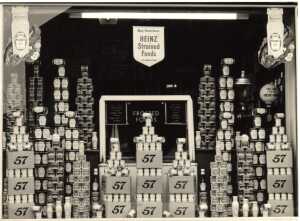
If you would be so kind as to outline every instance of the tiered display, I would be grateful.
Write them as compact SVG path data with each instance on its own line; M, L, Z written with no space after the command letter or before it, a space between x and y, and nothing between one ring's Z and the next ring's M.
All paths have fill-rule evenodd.
M24 109L23 104L24 96L22 95L22 91L21 86L18 80L18 74L16 73L11 73L10 76L10 81L7 86L6 98L6 102L5 123L5 130L8 134L9 133L12 132L14 124L14 120L13 113L17 111L21 111ZM6 137L8 143L10 138L9 134Z
M211 185L210 196L211 201L210 206L211 216L214 217L225 217L230 216L230 210L231 212L230 204L230 200L228 192L228 183L230 179L229 177L228 170L228 164L222 159L222 155L220 150L216 148L216 153L214 161L210 163L210 167L211 173L210 181Z
M199 142L200 147L196 145L197 148L204 149L215 149L216 124L216 90L215 79L211 75L211 69L212 69L211 65L204 65L203 70L204 76L200 78L199 90L198 105L199 103L198 115L199 119L198 128L201 138L201 142ZM200 136L197 133L196 136Z
M229 76L230 74L230 67L235 61L231 58L224 58L222 61L222 75L219 80L219 95L220 105L219 121L220 123L218 132L217 130L216 147L216 151L215 162L211 163L211 170L215 170L215 173L211 173L211 216L230 216L231 212L231 202L229 196L232 195L232 191L231 178L230 174L232 170L231 155L232 150L234 146L234 133L233 129L234 121L234 106L233 99L234 101L233 78ZM224 165L226 165L226 170L227 176L224 172ZM218 168L220 165L222 169ZM219 157L217 153L221 155ZM225 164L221 163L225 161ZM220 180L224 178L224 181Z
M163 183L162 170L163 166L162 149L162 145L165 141L165 139L155 134L155 129L152 123L152 115L149 113L143 113L143 118L145 122L142 133L140 136L134 138L134 142L136 143L136 161L137 175L136 179L137 205L137 217L147 217L151 218L162 217L163 207L162 195L163 193Z
M172 217L195 217L195 211L196 199L197 199L195 195L196 191L195 182L196 177L195 176L195 172L192 167L188 155L186 151L184 151L184 147L186 142L185 138L177 138L177 150L175 153L175 160L173 161L173 165L169 172L168 179L169 201L169 206L168 204L169 211Z
M73 197L71 201L72 201L72 209L73 217L76 218L89 218L90 216L90 180L91 182L90 173L90 162L87 161L84 153L84 149L85 149L83 141L80 141L79 151L77 155L77 160L73 163L72 167L73 169L72 173L73 181L73 186L72 195ZM67 218L71 218L71 215L69 211L68 215L66 215L66 210L65 212L65 217ZM66 203L70 199L66 197Z
M250 145L251 149L254 149L253 158L253 165L255 172L255 176L253 181L254 183L254 194L259 207L266 203L267 199L267 195L266 168L266 158L265 145L266 133L265 128L262 127L264 114L266 116L266 109L262 108L256 108L253 112L253 127L250 131Z
M50 133L50 129L47 125L47 112L48 112L46 108L41 106L36 106L33 110L35 117L36 115L37 125L34 131L34 142L35 164L35 205L41 206L41 209L43 216L46 216L47 194L48 178L47 180L48 156L48 150L51 149L51 143L52 137Z
M92 138L97 138L97 134L94 130L94 112L93 107L94 103L93 92L93 83L91 79L88 74L88 66L82 64L81 68L81 72L82 76L77 80L77 95L76 99L77 113L77 118L78 126L80 133L79 138L85 142L87 149L97 149L97 143L92 142Z
M272 128L272 133L269 137L269 141L267 144L267 165L268 175L267 173L268 193L269 195L268 202L271 206L271 216L293 216L294 212L293 189L293 155L291 147L285 132L284 121L284 113L277 113L274 118L275 124Z
M73 186L75 183L71 176L74 168L72 163L78 159L78 155L79 147L84 145L83 141L79 141L79 131L76 122L76 113L72 111L67 111L64 116L67 120L67 124L65 126L65 135L62 141L62 144L64 148L65 152L64 154L65 156L64 162L65 162L65 195L67 196L71 196L72 192Z
M43 77L40 76L39 71L39 64L37 63L33 65L33 75L29 77L29 89L27 101L27 112L28 124L30 132L30 135L32 135L35 127L36 126L38 125L38 116L36 116L33 110L34 107L39 106L43 106Z
M34 206L34 155L33 146L29 139L29 135L27 132L26 126L24 124L23 114L20 111L12 113L13 121L14 121L12 134L10 132L10 141L8 145L7 153L6 174L8 181L7 200L7 210L9 218L19 219L34 218L32 207Z
M126 217L131 209L131 179L128 168L126 167L125 162L122 158L122 154L120 151L120 144L118 138L110 138L110 157L107 161L107 167L105 171L104 180L105 184L104 185L104 195L105 217L108 218L122 218Z
M236 141L237 163L237 168L238 196L238 200L241 205L247 198L247 202L251 202L255 201L254 190L254 174L255 176L253 165L253 153L254 149L250 146L249 140L249 136L245 134L240 136L239 132L236 132Z

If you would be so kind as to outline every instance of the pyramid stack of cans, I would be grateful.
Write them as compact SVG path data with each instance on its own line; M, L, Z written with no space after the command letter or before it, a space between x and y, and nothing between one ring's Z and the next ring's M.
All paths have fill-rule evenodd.
M110 157L107 161L107 166L105 170L104 180L105 182L104 188L104 192L105 214L106 218L117 218L126 217L131 209L131 178L129 175L129 171L126 165L124 160L122 160L122 155L120 151L120 144L118 138L110 138L110 149L111 147Z
M255 172L255 176L253 181L254 183L254 194L257 202L259 207L266 203L266 196L267 192L266 191L267 187L266 178L266 156L265 147L266 131L262 126L263 118L266 113L266 108L255 108L252 114L254 119L253 122L253 128L250 129L250 147L254 150L253 157L253 167Z
M268 204L272 206L271 213L272 216L293 216L294 212L293 189L293 155L291 146L288 141L287 136L285 132L284 121L284 113L276 113L274 117L275 124L272 128L272 133L269 137L269 141L267 144L267 187L269 195Z
M32 206L34 206L34 155L33 146L29 139L29 135L26 131L26 127L23 123L23 113L19 111L12 113L13 121L15 122L13 126L13 130L10 134L10 142L8 143L7 160L6 167L7 169L6 174L8 181L7 212L9 218L20 219L33 218Z
M69 197L72 193L72 183L73 183L70 177L72 173L73 163L77 158L79 147L84 145L83 141L79 141L79 131L77 127L76 120L76 113L72 111L67 111L64 116L67 120L67 125L65 125L65 134L62 140L62 146L64 147L65 153L65 195Z
M65 63L63 59L55 59L54 58L53 63L57 68L58 76L54 79L53 83L54 89L53 96L54 94L54 119L55 133L59 134L63 138L65 134L65 128L64 128L68 121L66 117L65 118L65 114L69 109L69 93L68 88L69 82L67 78L65 76Z
M216 149L216 153L214 161L210 163L211 174L210 181L211 185L210 196L211 202L210 206L211 216L214 217L225 217L230 216L230 212L228 211L231 211L230 204L231 204L228 191L229 187L228 183L230 179L228 172L228 164L223 160L221 152L219 149Z
M86 141L85 142L87 149L91 149L92 147L92 136L94 132L94 112L93 107L94 103L93 92L93 86L92 79L89 77L88 72L88 66L82 64L81 69L81 76L77 81L77 95L76 99L77 113L77 118L78 126L80 129L80 140Z
M198 129L200 132L201 139L201 143L200 148L205 149L214 149L215 147L216 122L216 103L215 96L216 90L215 79L211 75L211 69L212 69L211 65L204 65L203 70L204 76L200 78L199 90L198 105L199 103L198 116L199 118Z
M72 199L73 217L76 218L89 218L90 214L90 183L91 179L90 170L90 162L87 161L84 152L84 148L83 141L79 147L79 151L77 155L77 159L73 164L73 184Z
M48 181L47 177L48 155L48 151L51 147L52 136L50 133L50 129L47 125L47 108L40 106L36 106L33 110L34 114L37 118L37 125L34 131L34 140L35 162L35 205L41 206L44 214L45 214L47 201L47 189Z
M33 65L33 76L29 76L29 89L27 106L28 112L27 119L28 117L28 124L30 131L30 135L34 134L33 133L34 127L38 125L38 116L34 113L33 108L37 106L43 106L43 79L44 78L39 75L39 64L37 63Z
M177 150L175 153L175 159L173 162L173 166L169 172L168 181L168 187L170 195L169 196L169 211L172 217L195 217L195 206L196 202L195 191L196 193L195 184L195 174L191 166L191 162L188 158L188 155L186 151L184 151L184 146L186 142L185 138L177 138Z
M18 79L18 74L16 73L11 73L10 76L10 81L7 86L6 103L5 124L6 132L10 133L13 129L14 123L14 119L13 114L14 112L23 110L23 106L22 103L24 99L23 99L20 82L19 84ZM7 141L9 141L10 136L7 136Z
M240 136L240 132L236 132L236 146L237 162L237 166L238 198L239 202L242 206L243 200L246 199L250 202L255 201L254 188L254 174L255 176L253 165L253 155L254 149L250 145L249 140L249 136L245 134Z
M150 217L148 218L162 217L162 208L163 179L162 174L163 162L162 145L165 141L165 139L155 134L155 129L152 123L152 115L149 113L143 113L143 118L145 122L145 126L143 126L142 133L140 136L134 138L134 142L136 143L136 150L137 178L136 182L137 196L137 217Z

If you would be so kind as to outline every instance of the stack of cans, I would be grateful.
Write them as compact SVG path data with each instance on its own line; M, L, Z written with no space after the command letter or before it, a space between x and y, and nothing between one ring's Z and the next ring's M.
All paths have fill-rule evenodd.
M275 124L272 128L272 133L269 137L269 141L267 144L267 188L269 195L268 204L271 204L272 208L271 213L272 216L293 216L294 214L293 198L292 196L294 191L293 188L293 156L292 149L285 132L284 121L284 113L276 113L274 117Z
M129 175L129 171L126 165L124 160L122 160L122 155L120 151L120 144L118 138L110 138L110 145L111 149L110 156L109 160L107 160L107 166L105 169L104 181L105 181L104 189L104 193L105 213L106 218L117 218L126 217L131 209L131 178Z
M39 64L37 63L33 65L33 75L29 77L29 89L27 106L28 112L27 119L28 117L28 124L30 132L30 135L33 135L34 128L38 125L37 118L33 110L35 106L43 106L43 79L39 74Z
M80 129L80 136L79 138L85 142L87 149L91 149L92 147L92 137L94 129L94 122L93 124L94 116L94 112L93 107L94 103L93 92L93 83L91 78L89 77L88 72L88 66L82 64L81 69L81 76L77 81L77 93L76 102L75 100L77 107L77 119L78 125Z
M248 199L249 203L255 201L254 188L254 179L255 175L253 165L253 155L254 149L250 145L249 140L249 136L245 134L240 136L240 132L236 132L236 143L237 165L237 175L238 189L238 198L240 205L242 205L244 199Z
M177 138L177 150L175 153L175 159L173 162L173 167L170 169L168 179L168 187L170 195L169 196L169 211L173 217L195 217L195 205L196 199L195 195L196 191L195 186L195 173L191 167L191 162L188 158L188 155L186 151L184 151L184 146L186 142L186 138Z
M137 217L146 217L151 218L162 217L162 202L163 184L162 167L163 169L162 145L165 141L165 139L155 134L155 129L152 123L152 114L148 113L143 113L143 118L145 122L145 127L143 125L142 134L134 138L134 142L136 143L136 153L137 175Z
M234 62L234 58L224 58L221 63L222 65L222 74L219 80L219 102L220 106L219 119L219 128L217 132L216 143L216 151L215 162L211 162L211 169L215 168L216 166L222 166L222 176L224 176L224 182L220 187L218 176L218 172L216 169L216 175L211 174L211 212L212 216L231 216L231 204L229 196L232 195L232 191L231 178L230 174L232 170L231 155L232 150L234 147L234 132L233 128L234 124L234 92L233 87L234 81L232 77L230 77L230 67ZM227 177L223 173L225 164L226 165L226 169ZM219 178L223 180L223 177Z
M224 58L221 63L222 67L222 74L219 80L219 103L220 107L219 116L219 129L217 132L217 139L216 146L221 150L222 156L224 161L228 163L228 170L230 174L232 170L231 153L234 148L234 122L235 118L234 113L234 103L235 93L233 88L234 84L234 79L230 75L230 67L235 62L233 58ZM232 185L229 185L229 195L232 191Z
M211 186L210 195L211 203L210 205L211 217L225 217L230 216L231 206L230 207L231 202L230 201L229 194L231 194L231 191L229 190L229 185L228 184L230 180L230 177L228 171L228 164L224 161L220 150L216 149L215 161L210 163L211 175L210 180ZM228 190L230 191L229 193Z
M254 183L254 190L255 196L259 206L262 206L265 202L266 204L266 197L267 193L266 191L267 187L266 178L266 157L265 146L266 132L264 128L262 127L263 117L266 113L266 109L264 108L258 108L254 109L252 114L254 118L253 123L253 128L251 128L250 133L250 147L254 150L253 157L253 165L255 173L255 176L253 181Z
M12 116L14 112L23 110L23 103L22 103L24 99L22 95L21 86L19 82L18 81L18 74L16 73L11 73L10 76L11 79L7 86L7 92L6 97L7 97L6 101L7 107L6 105L5 122L5 129L8 134L12 131L14 123L14 117ZM7 142L9 142L9 140L10 136L7 136Z
M73 189L72 199L73 217L76 218L89 218L90 214L90 183L91 179L90 174L90 162L87 161L84 152L84 145L80 145L80 146L77 159L73 164Z
M47 177L48 155L48 151L51 147L52 136L50 133L50 128L46 126L47 122L47 108L40 106L36 106L33 110L34 115L37 117L37 125L34 131L34 140L35 162L35 205L41 206L44 215L46 213L47 195L47 188L48 182Z
M57 66L58 77L55 78L53 82L54 90L53 94L54 96L54 121L55 131L53 131L61 137L64 137L65 133L65 128L64 128L68 121L66 117L65 118L65 114L69 109L69 93L68 88L69 82L67 78L65 76L65 61L62 59L58 59L58 58L53 60L53 64Z
M6 164L7 168L6 175L8 181L7 202L7 208L8 218L17 219L29 219L34 218L32 208L34 205L34 153L33 149L32 144L29 140L29 135L26 131L26 127L23 123L23 113L19 111L12 113L13 121L15 122L13 125L13 130L10 134L10 141L8 144L7 159Z
M64 176L65 172L64 167L64 149L62 148L61 141L59 134L54 133L52 136L52 144L50 148L48 150L48 165L47 172L48 184L47 191L48 189L47 200L47 206L51 208L53 208L56 203L59 202L63 202L64 194Z
M199 118L198 129L200 132L201 140L200 149L214 149L215 147L216 122L216 101L215 96L216 90L215 79L211 75L211 65L206 64L208 65L204 65L203 70L204 76L200 78L199 90L198 105L199 103L198 116Z
M70 177L72 173L73 163L78 158L78 154L79 148L83 146L84 148L84 143L83 141L79 141L79 130L77 126L76 119L76 113L72 111L67 111L64 116L67 120L67 124L65 126L65 134L63 138L62 139L62 145L64 150L65 150L64 154L65 154L65 185L65 195L67 196L71 196L72 194L72 188L73 182L71 182Z

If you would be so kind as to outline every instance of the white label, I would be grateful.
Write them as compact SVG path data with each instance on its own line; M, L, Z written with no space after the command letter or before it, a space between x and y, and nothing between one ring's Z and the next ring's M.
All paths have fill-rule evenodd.
M164 59L165 55L164 29L164 27L141 26L133 26L133 55L135 60L149 67L150 67L156 64Z

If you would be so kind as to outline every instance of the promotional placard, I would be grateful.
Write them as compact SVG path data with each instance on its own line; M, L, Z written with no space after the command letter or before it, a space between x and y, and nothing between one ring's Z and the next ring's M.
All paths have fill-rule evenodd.
M165 55L165 50L164 31L164 27L144 26L133 26L133 55L135 60L149 67L150 67L158 63L164 59Z

